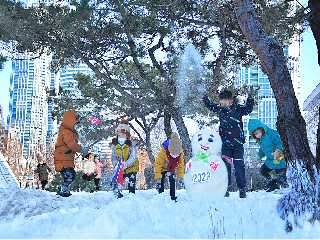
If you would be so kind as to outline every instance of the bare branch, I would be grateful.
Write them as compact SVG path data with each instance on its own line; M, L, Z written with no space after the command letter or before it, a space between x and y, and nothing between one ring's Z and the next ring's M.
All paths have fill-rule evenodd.
M165 76L166 74L164 70L161 65L160 65L156 59L154 54L156 50L161 48L163 46L163 42L165 35L166 34L160 33L160 37L158 43L152 47L148 50L149 54L149 55L154 66L160 71L161 75Z

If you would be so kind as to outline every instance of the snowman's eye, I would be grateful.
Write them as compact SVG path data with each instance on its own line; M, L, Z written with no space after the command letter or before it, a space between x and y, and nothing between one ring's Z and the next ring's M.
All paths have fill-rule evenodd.
M202 139L204 138L200 137L198 139L199 142L203 140Z
M209 142L213 142L213 138L209 138L208 141Z

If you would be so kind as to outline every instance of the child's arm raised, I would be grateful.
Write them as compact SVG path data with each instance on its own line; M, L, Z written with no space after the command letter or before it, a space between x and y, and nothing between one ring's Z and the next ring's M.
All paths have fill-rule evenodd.
M208 95L205 94L202 99L203 101L203 102L208 109L216 113L217 113L222 109L219 106L211 101L210 100L208 96Z
M255 104L254 99L250 94L247 99L246 104L244 106L240 106L239 109L239 110L241 114L241 116L249 115L253 110L254 104Z

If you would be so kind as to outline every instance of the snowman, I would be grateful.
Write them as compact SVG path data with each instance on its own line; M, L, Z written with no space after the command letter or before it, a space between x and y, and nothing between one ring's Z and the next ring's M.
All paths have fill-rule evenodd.
M192 143L192 158L186 165L186 171L184 179L186 190L192 199L202 201L209 201L223 198L227 190L228 182L228 175L226 166L221 157L221 150L222 144L221 139L218 133L210 129L202 129L193 136Z

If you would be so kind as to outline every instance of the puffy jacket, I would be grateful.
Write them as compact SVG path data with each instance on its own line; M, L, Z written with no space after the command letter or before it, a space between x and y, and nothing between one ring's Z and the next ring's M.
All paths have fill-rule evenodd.
M266 157L265 165L269 168L272 169L281 169L286 168L286 163L284 159L280 160L275 160L273 154L273 152L277 149L283 152L284 148L282 144L281 139L277 131L273 130L257 119L250 119L248 124L248 128L251 135L253 134L253 133L256 129L260 128L264 129L265 134L264 134L260 140L258 140L258 144L260 145L259 153L258 153L260 158Z
M78 143L78 135L73 126L78 122L76 111L68 111L64 113L64 114L55 146L54 157L55 168L57 172L63 171L63 168L75 168L74 162L75 152L81 152L81 147Z
M137 158L137 150L130 140L127 140L124 145L120 145L116 139L113 140L114 143L112 147L112 162L115 167L116 164L118 159L122 159L122 161L126 162L127 166L128 167L124 169L124 173L126 174L133 173L137 173L139 170L139 162Z
M241 145L245 143L245 138L243 130L243 124L242 117L250 114L253 110L254 103L254 99L249 95L245 107L235 102L232 106L224 108L210 101L209 97L204 98L203 100L208 109L218 114L219 120L220 122L219 131L223 144L229 146Z
M38 163L37 168L35 172L39 174L39 180L42 181L47 181L48 179L48 171L51 172L51 170L47 165L46 163L42 163L44 164L39 164Z
M155 160L154 167L155 180L160 180L162 176L162 173L168 171L168 165L169 163L167 153L169 142L169 140L166 140L162 145L158 154ZM176 170L177 172L177 176L178 178L182 178L184 175L184 154L183 151L180 155L180 157L178 165Z
M102 168L106 166L106 162L104 165L102 162L99 161L95 162L95 169L96 177L94 178L101 179L102 175Z

